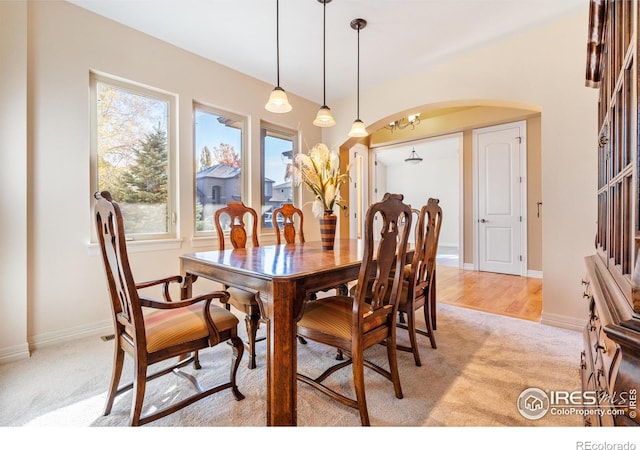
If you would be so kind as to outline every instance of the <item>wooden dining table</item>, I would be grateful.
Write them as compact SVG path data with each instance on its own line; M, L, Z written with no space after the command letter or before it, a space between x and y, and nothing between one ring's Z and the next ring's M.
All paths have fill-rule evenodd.
M257 292L263 318L267 325L266 352L266 424L272 426L294 426L297 422L297 354L296 323L302 315L305 302L312 293L331 288L357 279L363 251L363 241L355 239L336 239L333 250L322 250L321 241L280 245L268 245L242 249L196 252L180 256L181 272L184 278L182 289L183 298L191 297L192 284L198 276L227 285Z

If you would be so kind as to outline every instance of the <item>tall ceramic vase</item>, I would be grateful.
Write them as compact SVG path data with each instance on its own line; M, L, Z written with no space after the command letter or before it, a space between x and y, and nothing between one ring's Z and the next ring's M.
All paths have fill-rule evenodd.
M320 230L322 245L322 250L333 250L334 246L336 228L336 224L337 218L333 211L325 211L323 216L319 219L320 223Z

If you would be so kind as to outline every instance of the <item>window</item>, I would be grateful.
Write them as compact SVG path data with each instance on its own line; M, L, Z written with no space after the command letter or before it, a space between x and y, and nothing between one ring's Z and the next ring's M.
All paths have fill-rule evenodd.
M244 182L242 167L243 146L246 124L246 119L240 116L216 110L196 103L194 107L194 149L195 155L195 215L196 235L206 235L216 231L213 219L216 210L225 205L230 201L241 201Z
M287 164L292 163L293 156L296 152L297 132L269 125L262 124L261 129L262 166L261 191L261 226L268 229L273 228L271 212L285 203L294 203L294 193L292 180L285 180Z
M135 240L175 237L174 222L174 202L172 161L175 147L172 115L175 110L175 97L152 89L107 77L91 74L92 131L92 159L94 166L92 173L92 190L107 190L120 205L123 213L127 237Z

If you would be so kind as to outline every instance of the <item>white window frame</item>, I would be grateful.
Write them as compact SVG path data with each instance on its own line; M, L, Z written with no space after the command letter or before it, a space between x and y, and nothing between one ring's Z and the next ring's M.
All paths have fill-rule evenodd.
M168 186L167 206L168 210L167 232L158 233L127 233L127 241L141 241L140 244L133 244L131 248L149 249L148 241L162 241L165 247L176 248L180 246L179 234L176 203L177 195L176 167L177 143L177 95L155 88L114 76L92 71L90 75L90 170L91 174L90 178L91 198L98 189L98 147L97 124L97 83L104 83L135 94L159 99L167 102L168 106L167 133ZM91 201L91 245L95 246L97 239L93 217L93 206L95 202Z
M240 182L241 190L240 194L242 202L248 205L247 196L248 171L250 154L248 146L248 140L249 120L247 116L235 113L213 106L198 101L194 101L192 107L192 139L193 145L192 152L193 164L191 186L193 194L192 203L192 209L193 237L192 244L195 247L211 245L211 239L218 237L215 229L198 231L196 217L197 192L196 173L197 175L199 161L196 155L197 150L196 145L196 111L199 110L212 114L225 117L241 123L241 147L239 150L241 170Z
M292 160L299 151L299 145L300 135L299 131L267 122L262 121L260 124L260 159L261 163L260 168L260 199L259 197L260 210L262 209L264 192L265 152L264 144L265 132L271 132L275 134L280 134L291 137L292 144ZM301 209L300 200L299 189L292 185L292 201L295 206ZM261 234L271 234L274 232L272 228L263 228L260 211L258 213L260 223L259 227Z

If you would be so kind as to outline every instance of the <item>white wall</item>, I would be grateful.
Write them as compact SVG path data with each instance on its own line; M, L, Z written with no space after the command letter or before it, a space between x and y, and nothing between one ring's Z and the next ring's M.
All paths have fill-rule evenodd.
M583 258L594 252L593 242L596 230L597 110L597 91L584 87L586 32L588 21L588 1L584 6L554 22L535 27L459 54L423 71L402 76L392 82L360 92L361 119L373 130L387 123L389 114L434 103L483 99L521 103L541 111L542 131L542 176L544 215L542 242L544 282L542 322L579 329L585 321L587 306L582 299L580 282L585 270ZM338 120L338 126L324 131L324 142L342 143L347 135L349 122ZM348 117L356 99L352 97L331 104L335 118Z
M179 255L193 250L193 184L192 104L194 100L249 117L249 145L251 154L245 169L258 174L260 166L260 119L293 129L301 129L304 141L311 143L320 142L320 130L310 125L319 105L290 94L295 114L279 115L265 112L264 105L273 87L98 16L63 1L45 2L0 2L0 81L2 130L0 164L1 233L0 308L3 324L0 328L0 361L12 359L29 344L35 346L110 330L111 322L103 267L97 252L89 253L89 245L93 202L90 189L89 90L89 71L94 70L111 74L174 93L178 95L178 117L179 249L132 253L130 258L136 279L143 280L179 273ZM260 183L252 176L248 203L256 208L260 207ZM313 237L316 228L310 220L307 236Z
M387 152L402 153L400 160L393 161L386 164L385 177L386 191L390 192L403 193L405 202L418 209L425 204L430 197L438 198L443 211L443 223L440 234L439 241L439 246L459 246L460 236L459 218L461 182L460 177L460 164L458 158L458 149L462 150L462 139L460 134L453 138L439 139L433 139L423 142L417 142L413 145L387 149L381 148L375 149L379 166L384 156L380 153ZM404 162L403 158L407 158L414 145L419 156L424 159L421 163L414 165ZM380 197L382 189L377 189Z

